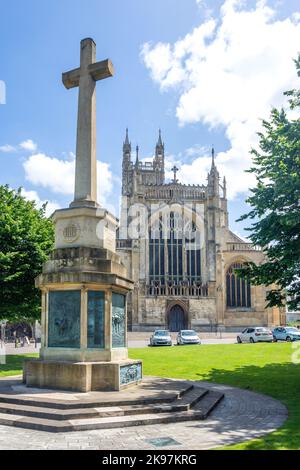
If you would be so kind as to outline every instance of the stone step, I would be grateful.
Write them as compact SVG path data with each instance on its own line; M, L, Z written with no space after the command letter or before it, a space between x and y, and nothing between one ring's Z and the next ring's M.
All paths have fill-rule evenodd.
M10 415L0 413L0 424L30 429L40 430L50 432L64 432L90 430L101 429L106 429L120 427L128 427L132 426L184 421L195 419L203 419L203 416L201 412L186 411L184 412L177 412L162 414L150 414L127 416L122 416L95 418L77 419L65 421L61 421L31 417L26 417L18 415Z
M125 427L141 425L146 425L193 420L201 420L206 419L209 414L217 405L224 396L220 392L209 391L208 393L204 393L193 410L177 411L154 412L150 413L126 414L124 415L87 417L82 414L78 419L69 418L64 420L52 419L47 419L40 417L17 414L17 410L13 413L8 413L0 412L0 424L19 427L46 431L51 432L64 432L114 428L119 427Z
M17 415L44 419L57 420L80 419L84 418L126 416L138 414L165 413L170 412L187 411L192 408L207 394L207 390L198 387L194 387L183 394L183 396L169 404L168 403L141 405L105 406L89 408L83 408L63 410L53 409L46 407L19 404L0 403L0 413L12 415Z
M130 405L141 405L165 403L166 402L170 403L182 397L193 389L195 386L184 384L180 390L172 392L159 393L152 396L142 396L137 398L129 396L123 399L101 399L101 401L93 399L85 399L79 402L75 400L70 401L66 400L45 399L37 397L33 399L25 397L21 394L0 394L0 403L13 404L55 409L63 410L70 409L77 409L101 407L123 406Z
M205 420L208 416L220 402L224 397L224 394L216 391L211 390L211 391L204 396L203 399L196 404L194 410L198 412L199 410L202 414Z

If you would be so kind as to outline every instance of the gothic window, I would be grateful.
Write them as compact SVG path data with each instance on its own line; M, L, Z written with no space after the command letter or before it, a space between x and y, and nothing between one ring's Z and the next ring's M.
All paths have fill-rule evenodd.
M165 248L162 229L162 221L160 217L159 220L150 228L149 235L149 270L150 280L153 281L159 282L164 285L165 269Z
M179 285L186 281L192 286L194 282L201 283L201 251L199 247L198 234L195 224L187 222L182 213L173 211L166 214L161 214L159 218L152 222L149 234L149 270L150 284L159 283L162 285ZM190 235L186 239L186 233Z
M168 229L167 233L168 235L167 239L168 259L168 277L173 283L178 284L182 277L183 268L182 263L182 240L180 231L181 229L181 224L180 215L175 212L171 212L167 220Z
M235 270L242 267L242 263L236 263L231 265L226 274L226 281L227 303L227 308L236 308L240 307L245 308L251 308L251 286L249 280L240 278L235 274Z
M201 277L201 251L199 248L199 232L197 232L196 226L194 222L192 222L190 227L191 231L190 233L190 237L185 239L186 249L186 262L188 279L192 284L194 280L195 281L199 281ZM189 230L186 226L185 228L189 233Z

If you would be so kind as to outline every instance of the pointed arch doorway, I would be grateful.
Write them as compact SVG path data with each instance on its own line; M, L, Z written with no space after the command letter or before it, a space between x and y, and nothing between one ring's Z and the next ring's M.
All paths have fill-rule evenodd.
M176 303L176 304L172 305L169 310L168 312L167 319L168 328L170 332L177 332L183 329L187 329L188 325L187 324L187 313L184 309L180 304Z

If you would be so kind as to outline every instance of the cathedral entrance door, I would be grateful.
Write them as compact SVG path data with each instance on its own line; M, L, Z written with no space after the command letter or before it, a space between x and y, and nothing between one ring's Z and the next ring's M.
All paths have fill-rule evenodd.
M174 305L171 309L169 313L169 323L168 327L171 332L177 332L181 330L186 328L185 314L183 308L179 305Z

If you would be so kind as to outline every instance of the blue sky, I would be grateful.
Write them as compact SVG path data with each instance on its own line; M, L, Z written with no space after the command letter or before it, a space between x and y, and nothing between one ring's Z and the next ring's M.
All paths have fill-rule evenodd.
M300 48L299 2L295 0L276 1L198 0L74 0L0 0L1 27L0 32L0 80L6 85L6 104L0 104L0 184L6 183L15 188L23 186L26 197L50 201L49 209L67 206L71 199L76 130L77 89L66 91L61 82L61 73L79 66L79 43L83 37L93 37L97 44L97 59L111 58L115 67L115 77L97 84L97 155L99 162L100 199L112 210L117 211L120 187L122 144L127 125L133 146L139 144L142 158L152 157L160 126L167 150L167 169L175 162L180 168L179 179L187 183L204 183L209 163L209 148L214 142L220 173L228 178L230 219L232 229L243 234L242 225L234 221L245 209L244 201L249 187L253 182L244 172L250 163L248 151L251 145L256 145L255 131L259 129L259 117L267 117L271 105L283 105L282 90L298 85L292 60Z

